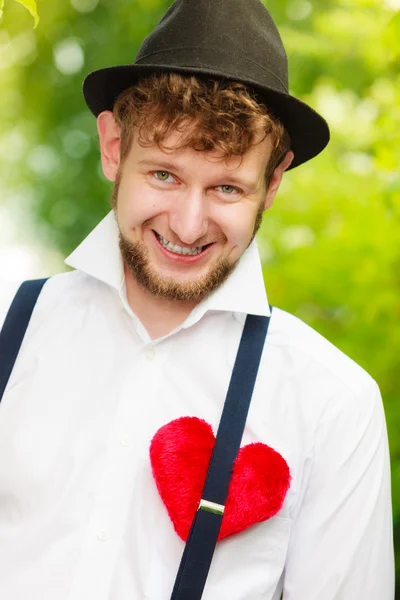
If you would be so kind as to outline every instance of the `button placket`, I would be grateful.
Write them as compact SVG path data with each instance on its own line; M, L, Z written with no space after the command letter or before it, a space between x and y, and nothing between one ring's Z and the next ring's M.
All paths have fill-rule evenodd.
M101 482L91 513L90 523L86 533L79 567L69 600L81 600L83 588L91 589L90 595L100 600L105 600L109 597L113 574L132 501L135 483L142 464L148 458L148 444L146 423L149 418L147 411L152 404L151 400L155 383L158 379L158 364L165 354L157 348L157 353L150 342L139 347L134 356L127 360L126 377L121 387L110 437L110 441L104 463ZM100 564L98 577L94 581L89 567L94 564ZM146 357L146 349L151 351L147 353L151 358Z
M125 434L123 434L122 436L121 434L120 442L123 447L128 448L130 444L129 441L129 436Z
M97 536L98 540L102 541L106 541L109 537L109 534L107 530L103 529L99 529L97 533Z
M147 346L145 349L145 355L147 360L152 360L154 359L156 355L156 351L154 347L152 346Z

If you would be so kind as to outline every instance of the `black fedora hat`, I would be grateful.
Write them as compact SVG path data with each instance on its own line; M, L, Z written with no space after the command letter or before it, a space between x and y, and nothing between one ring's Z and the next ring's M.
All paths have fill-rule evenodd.
M83 91L88 107L96 117L102 110L111 110L120 93L143 77L155 72L176 72L242 82L249 86L283 124L289 133L294 158L289 168L293 168L309 160L322 151L329 141L329 129L325 120L308 105L289 94L287 57L280 35L271 16L260 0L175 0L157 26L143 42L133 64L106 68L92 72L84 80Z

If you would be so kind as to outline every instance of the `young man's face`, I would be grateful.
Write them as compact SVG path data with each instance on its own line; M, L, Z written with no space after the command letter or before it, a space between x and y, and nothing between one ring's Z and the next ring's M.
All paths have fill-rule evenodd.
M109 161L104 150L107 126L99 124L103 164L106 176L115 180L113 203L120 230L120 247L126 267L139 283L152 293L162 297L184 301L199 301L220 285L231 272L253 238L261 222L262 212L271 204L280 181L273 180L267 192L265 185L265 171L270 154L270 142L268 138L251 148L243 157L223 158L215 152L199 152L190 148L166 153L156 146L144 147L139 144L135 135L130 151L121 168L113 173L105 163ZM182 134L175 132L164 144L173 148ZM114 136L114 155L119 145ZM286 168L288 164L282 166L281 173Z

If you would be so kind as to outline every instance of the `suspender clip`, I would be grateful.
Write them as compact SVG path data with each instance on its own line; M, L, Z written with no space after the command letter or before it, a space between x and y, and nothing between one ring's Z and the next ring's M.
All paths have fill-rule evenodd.
M225 506L217 503L205 500L206 499L201 499L199 505L198 510L205 510L203 511L209 512L222 516L224 513Z

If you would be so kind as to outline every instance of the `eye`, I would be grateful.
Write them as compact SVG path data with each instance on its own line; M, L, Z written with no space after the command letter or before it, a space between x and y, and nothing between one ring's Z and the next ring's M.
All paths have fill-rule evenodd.
M154 173L155 177L160 181L167 182L169 177L172 177L171 173L170 173L166 171L157 171L155 172Z
M235 193L240 193L240 192L239 188L237 188L231 185L220 185L222 186L217 186L221 189L223 193L228 195L232 195Z

